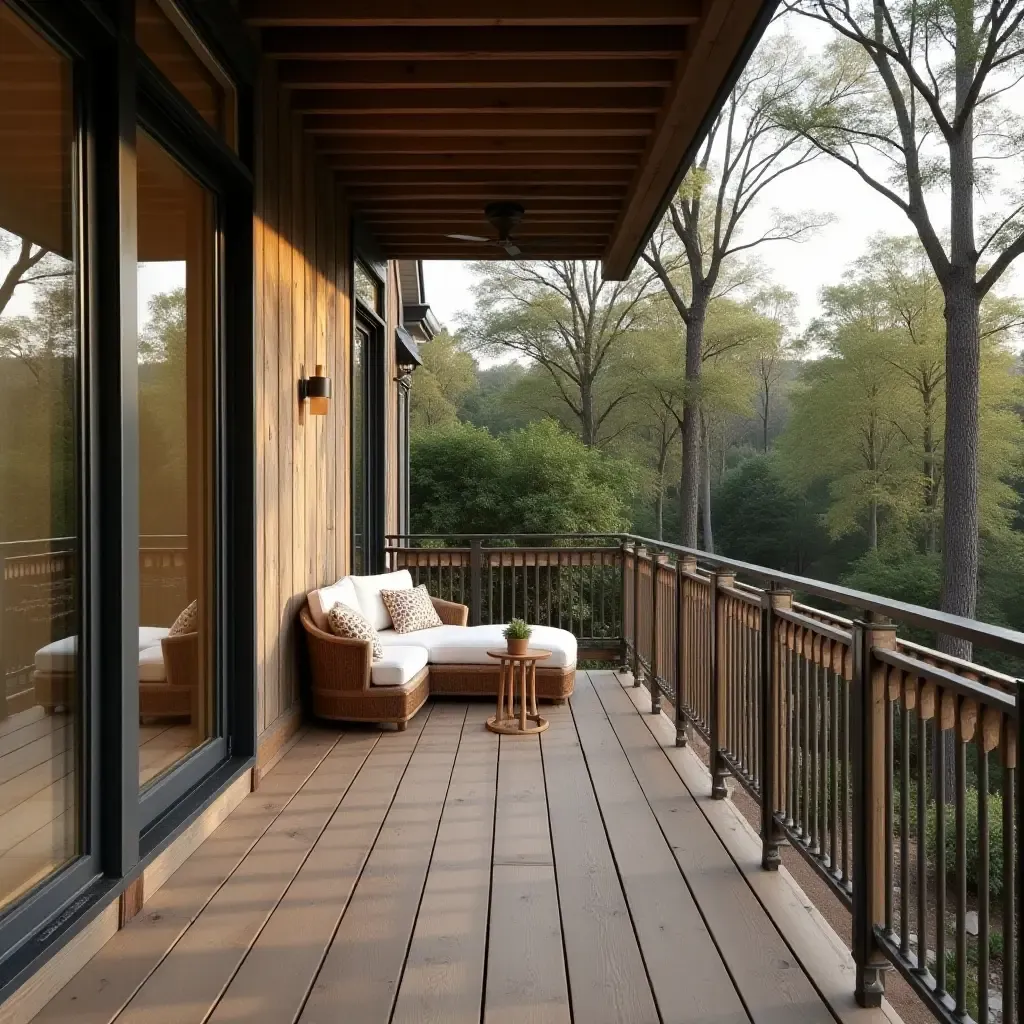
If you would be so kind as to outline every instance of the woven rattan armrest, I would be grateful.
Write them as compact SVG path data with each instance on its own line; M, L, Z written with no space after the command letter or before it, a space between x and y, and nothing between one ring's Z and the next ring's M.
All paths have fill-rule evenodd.
M337 690L356 691L369 689L372 660L372 644L368 641L339 637L321 630L314 624L307 608L302 608L300 619L306 633L313 687L319 690Z
M444 625L466 626L468 621L469 608L465 605L432 597L431 600L435 610Z

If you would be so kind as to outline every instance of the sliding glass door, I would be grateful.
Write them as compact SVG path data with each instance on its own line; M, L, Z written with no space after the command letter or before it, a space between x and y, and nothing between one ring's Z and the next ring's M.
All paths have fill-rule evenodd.
M75 109L72 62L12 11L0 6L0 139L5 143L0 159L0 911L65 865L83 850L81 822L84 806L82 593L81 372L80 241L76 230L77 192Z

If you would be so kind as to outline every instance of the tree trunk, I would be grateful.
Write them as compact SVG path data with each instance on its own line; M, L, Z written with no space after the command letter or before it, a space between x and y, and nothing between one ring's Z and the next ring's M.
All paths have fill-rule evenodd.
M590 448L597 447L597 436L596 419L594 409L593 381L585 378L581 383L581 434L584 445Z
M869 517L868 530L869 550L876 551L878 547L878 504L876 500L872 499L869 506Z
M710 430L701 416L703 444L702 473L702 531L703 549L709 553L714 553L714 545L712 523L711 494L711 455Z
M668 454L668 445L663 439L657 466L657 488L655 512L656 516L656 532L655 536L658 541L663 540L664 532L664 509L665 487L665 471Z
M974 221L973 117L968 115L960 135L950 143L950 275L944 286L946 330L946 429L945 438L942 611L970 618L976 611L979 557L978 462L980 347ZM957 110L963 110L974 77L977 55L974 37L973 9L961 11L954 5L956 24L955 63ZM969 660L972 652L970 642L945 636L940 637L940 650Z
M686 325L686 344L685 367L686 390L682 422L682 457L680 499L681 522L680 527L680 544L692 548L697 548L701 445L701 430L698 404L701 372L704 329L707 305L705 296L694 293L691 302L689 319Z

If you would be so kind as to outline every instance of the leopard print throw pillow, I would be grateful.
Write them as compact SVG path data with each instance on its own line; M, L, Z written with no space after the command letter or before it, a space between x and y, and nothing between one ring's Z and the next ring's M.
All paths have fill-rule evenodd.
M380 660L383 656L383 650L378 633L367 619L357 611L339 601L333 605L327 615L329 630L336 636L345 638L363 640L371 643L373 660Z
M391 617L395 632L400 633L408 633L443 625L433 605L424 584L412 589L394 590L381 590L380 595Z
M178 616L170 628L168 636L178 636L198 632L198 604L197 600L193 600Z

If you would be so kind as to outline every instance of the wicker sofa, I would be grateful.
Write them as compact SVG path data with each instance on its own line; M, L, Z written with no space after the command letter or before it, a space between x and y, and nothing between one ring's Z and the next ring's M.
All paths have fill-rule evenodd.
M503 648L502 625L468 627L468 609L465 605L431 598L443 626L398 635L373 607L366 607L367 580L399 588L413 585L408 572L373 577L345 578L332 586L311 592L299 616L309 651L314 715L325 719L396 724L401 730L431 695L470 696L496 696L499 679L499 664L485 654L488 649ZM537 666L537 698L561 702L572 694L575 676L576 642L571 633L550 627L536 627L535 644L554 651L549 663ZM326 615L336 599L357 607L377 627L384 652L384 658L374 662L370 642L341 638L327 631ZM355 579L363 586L355 596L345 581Z

